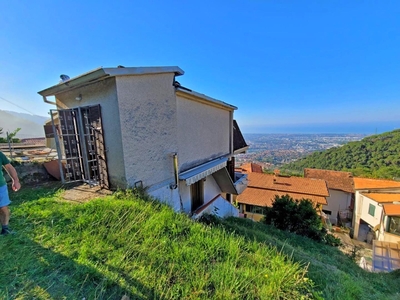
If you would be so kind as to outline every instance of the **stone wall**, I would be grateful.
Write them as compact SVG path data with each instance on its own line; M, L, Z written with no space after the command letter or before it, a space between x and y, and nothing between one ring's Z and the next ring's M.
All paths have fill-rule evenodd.
M18 174L21 184L34 184L43 182L52 181L54 180L47 172L42 163L34 162L25 162L27 163L22 163L18 165L14 166ZM6 171L3 168L3 172L7 181L11 181L11 180Z

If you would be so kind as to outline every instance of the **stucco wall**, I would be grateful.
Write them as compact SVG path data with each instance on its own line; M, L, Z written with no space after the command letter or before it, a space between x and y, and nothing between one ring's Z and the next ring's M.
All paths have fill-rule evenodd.
M138 181L142 181L144 186L155 190L174 182L174 174L172 153L178 151L177 135L175 88L173 86L174 73L170 74L159 74L116 77L116 81L121 124L121 134L124 151L125 172L128 184L132 186Z
M172 189L171 190L169 186L163 186L159 188L155 188L149 191L148 190L148 194L157 199L167 204L172 207L175 211L181 211L181 205L179 196L179 192L177 188L176 189Z
M384 242L400 243L400 236L398 235L393 234L386 232L385 232L379 236L379 240L386 241Z
M323 205L323 209L331 211L331 215L329 217L330 221L334 224L337 224L337 217L339 210L345 210L349 207L351 199L351 194L342 191L330 189L329 191L330 195L327 199L328 205Z
M212 175L208 176L207 175L204 185L205 192L204 193L204 203L206 203L213 199L217 195L222 193L220 189L220 188Z
M184 181L180 181L179 184L179 190L180 198L182 202L183 210L186 213L190 213L191 211L191 201L190 186L187 186Z
M366 222L373 227L379 224L380 224L383 207L379 206L378 203L364 196L362 196L363 198L362 202L362 206L360 218ZM368 213L370 204L374 205L375 207L375 211L374 216L372 216Z
M101 109L104 135L107 159L108 172L110 181L112 187L126 187L125 174L123 155L123 148L121 142L121 134L119 116L119 109L117 103L117 98L116 87L114 78L109 79L92 84L57 95L56 98L57 105L62 109L67 108L73 108L81 106L87 106L101 104ZM82 100L77 102L75 98L81 93Z
M254 221L258 222L262 221L265 217L265 215L254 213L245 212L246 216L246 218L250 219Z
M207 161L229 154L230 146L230 132L232 126L230 118L230 111L185 98L182 96L177 96L177 112L178 134L179 156L179 167L180 171L184 171Z

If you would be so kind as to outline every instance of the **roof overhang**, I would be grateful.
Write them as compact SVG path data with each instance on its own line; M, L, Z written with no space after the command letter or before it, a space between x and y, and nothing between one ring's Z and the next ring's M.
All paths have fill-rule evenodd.
M390 216L400 216L400 205L398 204L384 204L383 207L385 215Z
M362 192L361 195L370 199L378 203L387 203L400 202L400 193L396 192L397 193L374 193Z
M238 124L236 120L233 120L233 139L234 155L244 153L248 150L249 147L246 142L242 134Z
M179 174L179 179L185 181L187 186L188 186L214 173L221 169L226 167L226 163L228 159L229 158L220 158L203 164L194 168L188 170Z
M183 70L176 66L167 66L163 67L140 67L106 68L98 68L58 84L38 92L43 97L55 95L62 92L82 86L101 80L103 80L109 77L141 75L150 74L173 73L177 76L185 74Z
M206 95L190 90L184 89L177 87L176 94L187 99L199 102L213 106L227 110L232 111L239 109L235 106L229 104L220 100L215 99Z

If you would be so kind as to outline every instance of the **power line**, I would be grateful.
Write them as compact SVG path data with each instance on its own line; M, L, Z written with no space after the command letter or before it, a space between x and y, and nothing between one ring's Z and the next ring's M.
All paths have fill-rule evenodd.
M1 99L21 109L27 112L32 115L36 115L35 114L20 106L0 96L0 100Z

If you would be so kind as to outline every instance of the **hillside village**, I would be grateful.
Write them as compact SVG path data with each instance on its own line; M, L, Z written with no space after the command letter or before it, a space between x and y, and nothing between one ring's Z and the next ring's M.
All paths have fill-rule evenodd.
M66 183L82 182L90 185L114 190L132 187L146 190L149 195L172 207L176 211L183 212L197 219L206 214L214 214L220 217L234 216L259 221L263 220L265 206L271 206L275 196L288 195L296 200L310 199L329 230L348 228L352 238L372 245L373 252L372 271L390 271L400 268L400 182L390 180L368 179L356 177L350 172L305 168L303 177L292 177L280 174L277 169L274 174L265 174L262 166L252 163L241 164L236 162L236 155L248 152L249 147L234 117L235 106L194 91L181 85L176 79L185 72L178 67L120 67L114 68L99 68L61 82L38 92L49 105L51 119L45 124L46 144L51 148L57 149L58 159L51 161L51 165L60 171L60 180ZM55 96L55 102L47 100L51 96Z
M284 165L302 158L312 153L339 147L349 142L361 140L366 135L360 134L286 134L255 134L245 133L246 141L250 146L247 152L238 156L237 161L242 163L251 162L260 164L265 168L271 170L282 167Z

